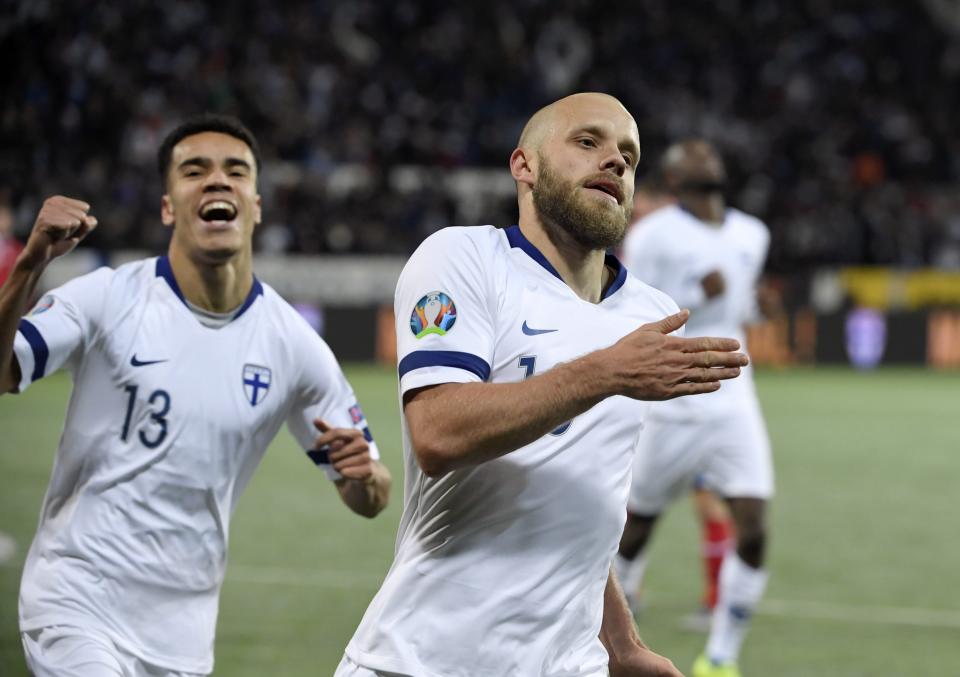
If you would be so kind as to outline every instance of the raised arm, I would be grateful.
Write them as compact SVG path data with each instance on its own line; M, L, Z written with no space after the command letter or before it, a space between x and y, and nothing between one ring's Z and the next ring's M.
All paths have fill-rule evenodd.
M404 410L418 464L427 476L436 477L456 469L489 461L528 444L610 396L619 395L645 400L662 400L717 390L722 380L736 377L747 362L746 356L736 351L740 346L736 340L720 338L684 338L670 335L686 322L690 312L682 311L658 322L642 326L608 348L597 351L520 382L503 384L477 383L448 383L408 391L404 399Z
M97 224L97 219L89 214L90 205L82 201L55 195L44 202L25 247L18 257L12 272L0 291L0 395L16 390L21 378L19 363L13 357L14 341L21 317L27 312L30 299L43 272L51 260L72 250Z

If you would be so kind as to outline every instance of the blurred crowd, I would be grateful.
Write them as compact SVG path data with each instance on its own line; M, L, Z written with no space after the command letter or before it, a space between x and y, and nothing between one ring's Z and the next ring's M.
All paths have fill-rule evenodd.
M506 176L506 163L524 121L537 107L577 89L607 91L621 98L638 120L644 153L639 170L642 175L671 140L696 133L717 142L731 170L730 201L766 220L773 234L770 268L781 273L836 262L960 268L960 129L953 117L960 108L960 36L921 3L875 0L653 0L599 3L592 0L488 0L481 2L347 0L202 2L190 0L102 2L27 0L4 3L0 40L7 62L0 103L0 206L23 235L45 195L67 193L92 203L102 225L91 246L161 250L167 238L158 218L160 189L154 153L165 132L187 115L208 110L236 114L256 132L264 149L264 219L257 246L268 251L409 253L425 235L444 225L482 222L508 226L517 217L512 190L450 180L467 169L487 167Z

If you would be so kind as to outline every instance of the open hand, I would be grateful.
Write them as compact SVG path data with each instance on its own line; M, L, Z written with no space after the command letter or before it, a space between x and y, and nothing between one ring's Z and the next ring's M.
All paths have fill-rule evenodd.
M748 364L747 355L736 351L741 347L736 339L707 337L687 338L669 335L685 324L689 316L689 311L683 310L657 322L643 325L623 338L608 349L607 358L611 359L619 392L631 398L645 400L664 400L686 395L711 392L719 389L721 380L738 377L741 367Z

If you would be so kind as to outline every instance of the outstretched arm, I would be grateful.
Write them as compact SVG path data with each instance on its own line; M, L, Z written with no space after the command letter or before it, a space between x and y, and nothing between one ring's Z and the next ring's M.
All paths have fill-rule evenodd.
M686 322L690 312L682 311L658 322L644 325L608 348L597 351L517 383L448 383L410 391L405 395L404 410L418 463L427 476L440 476L452 470L489 461L530 443L613 394L644 400L660 400L718 390L721 380L736 377L747 362L746 356L736 351L740 346L736 340L720 338L684 338L670 335Z
M61 196L53 196L44 202L25 247L18 257L13 270L0 291L0 395L16 390L21 378L20 366L13 356L14 341L20 319L27 311L30 299L43 272L51 260L72 250L97 224L97 219L89 214L90 205L81 201Z
M326 449L332 466L342 477L335 482L342 501L355 513L370 518L374 517L387 506L392 480L388 469L380 462L371 458L369 445L360 430L353 428L331 428L324 420L316 419L315 426L320 433L315 443L315 449Z
M611 568L604 594L604 605L603 618L599 637L609 655L609 668L611 677L683 677L670 660L653 652L644 644L637 631L622 591Z

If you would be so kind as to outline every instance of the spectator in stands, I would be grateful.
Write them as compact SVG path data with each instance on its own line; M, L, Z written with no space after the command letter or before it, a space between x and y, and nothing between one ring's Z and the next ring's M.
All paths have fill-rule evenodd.
M235 113L265 130L264 198L274 205L270 244L292 251L409 252L439 223L473 222L471 190L458 190L448 170L461 167L495 167L510 150L527 112L570 90L602 90L617 95L638 115L646 153L665 146L667 139L695 135L715 138L722 153L738 160L730 169L731 198L772 225L771 268L782 271L819 262L918 265L955 260L940 254L942 222L929 210L939 186L960 181L960 133L949 113L960 106L960 49L923 3L868 3L839 9L815 0L707 4L649 0L641 10L629 5L609 7L602 23L593 19L589 4L493 1L478 5L439 2L360 3L338 0L321 3L251 1L244 13L214 16L206 3L173 2L160 6L20 2L0 22L10 69L0 105L0 185L10 186L15 213L32 214L52 185L93 203L114 205L92 245L119 248L147 242L157 251L164 247L154 223L156 184L149 169L150 150L178 118L203 110ZM512 185L484 197L484 218L511 225ZM425 167L416 183L400 168ZM356 230L348 240L338 234L340 223ZM37 44L57 44L59 49L37 50Z

